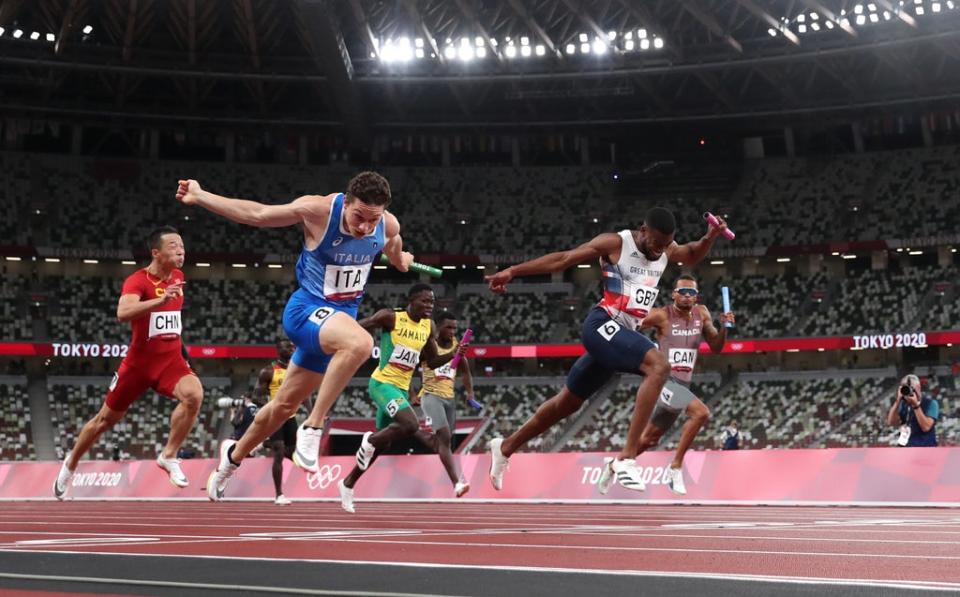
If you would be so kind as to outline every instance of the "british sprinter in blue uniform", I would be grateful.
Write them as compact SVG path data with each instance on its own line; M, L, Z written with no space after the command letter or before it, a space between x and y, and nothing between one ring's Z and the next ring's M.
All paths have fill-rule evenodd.
M414 255L403 251L398 219L385 209L392 199L389 184L381 175L364 171L351 180L345 193L302 196L287 204L273 205L246 200L225 198L203 190L196 180L180 180L176 196L181 203L200 207L238 223L259 227L304 226L304 245L295 270L300 288L290 297L283 314L283 323L286 334L297 347L277 396L259 411L253 423L236 443L221 451L222 457L207 486L208 497L215 501L222 498L227 483L244 458L282 425L313 392L319 389L313 410L299 431L293 462L305 470L316 473L323 420L330 408L362 363L371 357L373 337L356 322L357 312L374 259L382 251L399 271L408 271Z

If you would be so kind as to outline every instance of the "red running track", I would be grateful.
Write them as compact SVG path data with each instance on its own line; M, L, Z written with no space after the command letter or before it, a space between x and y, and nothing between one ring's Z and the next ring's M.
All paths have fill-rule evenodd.
M358 502L356 515L344 514L336 504L310 502L280 508L270 503L67 502L7 502L0 512L0 551L61 552L240 557L356 562L405 562L432 565L498 566L580 570L599 570L852 580L960 589L960 511L948 509L527 504L391 502Z

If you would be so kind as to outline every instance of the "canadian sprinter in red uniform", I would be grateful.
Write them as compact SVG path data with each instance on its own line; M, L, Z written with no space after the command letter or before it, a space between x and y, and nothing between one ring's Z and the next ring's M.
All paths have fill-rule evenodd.
M183 241L176 229L166 226L153 231L147 239L152 258L150 265L129 276L124 282L117 309L117 318L122 322L131 322L132 337L127 354L113 378L101 410L83 427L72 449L64 461L53 487L55 498L64 499L80 459L103 433L120 421L131 404L149 388L177 400L179 404L172 413L170 434L166 445L157 458L156 464L166 471L172 484L183 489L189 484L176 456L179 448L194 425L203 397L203 387L183 356L181 311L183 304L184 273L179 269L183 265L185 252Z

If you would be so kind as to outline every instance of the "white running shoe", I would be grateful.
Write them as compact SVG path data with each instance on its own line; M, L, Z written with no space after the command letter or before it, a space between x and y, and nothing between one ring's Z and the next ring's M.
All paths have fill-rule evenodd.
M488 444L491 460L489 475L492 486L497 490L501 490L505 471L509 469L509 458L503 455L501 449L503 438L498 438L491 439Z
M375 452L375 446L368 441L373 432L366 432L362 438L360 447L356 454L356 459L358 467L363 471L367 470L371 462Z
M470 488L470 484L463 480L456 482L455 489L455 497L459 498L466 494Z
M685 495L687 492L683 476L683 468L675 469L671 467L667 470L670 472L667 482L669 489L674 493L680 495Z
M647 484L643 482L643 477L637 467L637 461L632 458L626 458L622 459L616 458L608 463L604 468L604 472L600 474L600 479L597 483L600 493L604 494L610 490L610 486L615 480L622 487L636 491L643 491L647 489ZM603 478L607 475L611 477L608 479Z
M322 434L322 429L316 429L301 425L297 432L296 439L296 448L292 457L294 464L303 470L310 473L319 473L319 467L318 460Z
M354 500L354 493L353 489L346 487L342 478L338 483L338 488L340 496L342 509L349 513L355 513L355 509L353 504Z
M611 466L614 459L607 457L604 461L602 468L601 474L598 480L597 485L598 490L601 495L606 495L608 492L616 476Z
M163 458L162 453L157 457L156 463L158 467L164 470L168 473L170 482L175 486L179 488L183 488L188 486L189 482L181 467L181 459L178 458L170 459Z
M208 479L206 488L208 497L211 501L219 501L223 498L226 486L233 475L239 466L231 462L228 455L231 447L237 443L235 440L227 439L222 443L220 451L220 457L217 469L211 473Z
M59 500L64 500L75 472L68 469L66 458L63 462L53 487L54 496Z
M288 498L281 494L275 498L274 504L280 506L291 505L292 501Z

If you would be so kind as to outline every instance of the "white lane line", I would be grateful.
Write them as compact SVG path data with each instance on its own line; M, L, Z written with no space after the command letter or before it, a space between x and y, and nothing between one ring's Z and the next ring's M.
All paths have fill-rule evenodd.
M826 557L898 559L921 560L960 560L960 556L926 555L905 555L893 553L880 554L845 552L806 552L774 550L713 549L618 546L600 546L510 543L494 543L439 541L416 541L368 539L349 539L329 538L329 542L369 543L418 546L433 545L456 547L485 547L554 550L622 551L639 552L667 552L727 554L777 555L782 557L793 556Z

